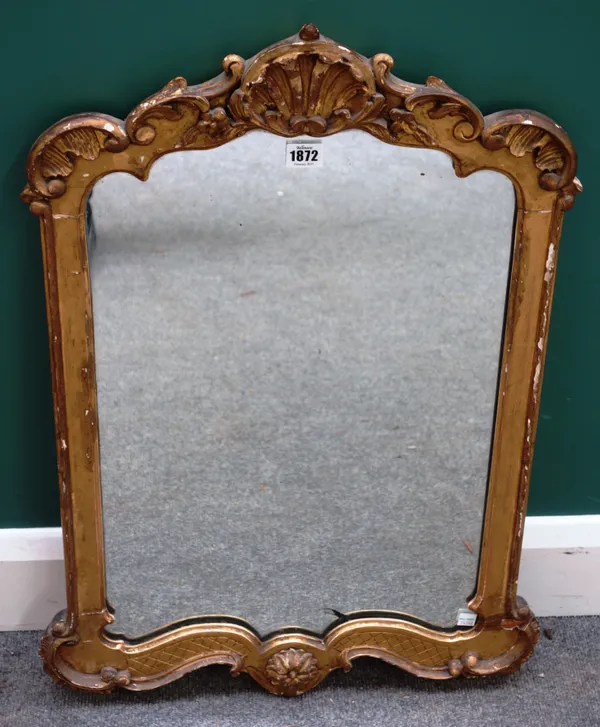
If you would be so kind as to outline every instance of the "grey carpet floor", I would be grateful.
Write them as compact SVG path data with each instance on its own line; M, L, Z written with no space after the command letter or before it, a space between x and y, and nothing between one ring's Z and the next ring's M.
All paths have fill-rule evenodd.
M117 612L115 630L134 635L195 613L228 613L248 620L263 633L286 624L321 630L332 620L329 610L377 609L407 611L438 624L451 625L474 588L487 470L514 201L509 180L488 171L458 180L447 157L439 152L394 148L358 131L325 139L323 169L285 169L285 140L264 134L250 135L216 150L167 156L158 163L145 184L127 175L109 175L95 189L92 204L98 235L91 262L97 362L109 597Z
M383 663L368 659L358 660L349 674L333 673L313 691L299 698L289 699L268 695L246 675L233 679L225 668L209 666L156 691L136 694L118 691L110 695L89 695L56 685L42 671L37 652L39 632L0 633L0 726L5 727L166 727L397 727L563 727L598 727L600 723L600 617L542 619L543 627L551 630L552 641L543 636L532 659L516 674L484 680L458 680L443 683L421 680Z

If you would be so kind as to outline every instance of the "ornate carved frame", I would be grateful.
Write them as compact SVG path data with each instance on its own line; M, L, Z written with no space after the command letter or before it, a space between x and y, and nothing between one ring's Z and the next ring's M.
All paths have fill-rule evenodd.
M478 108L434 76L418 86L392 76L393 59L387 53L366 58L322 36L314 26L306 25L295 35L264 50L248 61L231 54L224 59L222 75L194 87L179 77L136 107L124 121L101 114L84 114L63 119L42 134L32 148L27 165L28 183L21 197L40 218L51 351L60 490L67 577L68 610L58 615L42 639L41 653L47 672L59 681L90 691L107 692L119 685L135 691L155 688L204 665L230 663L233 673L246 671L272 694L297 695L315 686L334 668L350 669L352 660L364 655L380 658L420 676L436 679L512 672L531 655L540 628L529 609L515 594L558 246L564 212L582 187L575 177L576 153L565 131L548 118L532 111L505 111L483 117ZM106 600L92 310L87 255L85 213L87 197L96 181L110 172L125 171L145 180L158 157L177 150L213 148L256 128L284 136L326 136L348 129L361 129L390 144L440 149L452 157L458 177L483 169L497 170L512 179L518 203L490 476L476 594L468 606L479 615L475 628L443 632L407 616L371 617L367 611L335 623L321 636L285 630L263 642L250 627L235 619L189 619L135 642L114 637L103 630L114 618Z

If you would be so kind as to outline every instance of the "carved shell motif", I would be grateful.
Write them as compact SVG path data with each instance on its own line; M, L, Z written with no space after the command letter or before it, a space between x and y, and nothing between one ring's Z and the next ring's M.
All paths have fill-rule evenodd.
M286 693L299 694L311 687L318 678L320 670L316 656L302 649L291 648L274 653L268 660L265 667L265 672L267 679L277 690Z
M246 89L240 89L233 94L230 103L235 116L286 136L292 136L304 133L314 136L326 135L376 116L384 102L384 97L380 94L371 92L359 68L342 58L333 59L315 52L288 55L267 65L257 80L250 83Z

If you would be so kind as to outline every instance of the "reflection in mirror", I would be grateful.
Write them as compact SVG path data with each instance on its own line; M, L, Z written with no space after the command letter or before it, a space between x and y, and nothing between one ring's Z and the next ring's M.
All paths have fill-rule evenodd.
M91 200L95 232L90 254L95 333L108 598L117 611L112 630L134 637L181 618L205 614L226 614L246 619L263 634L289 624L321 632L340 613L361 609L401 611L442 626L451 626L475 590L513 226L514 192L509 179L489 171L458 180L448 157L437 151L389 146L357 130L322 139L322 167L286 168L284 139L258 131L211 151L176 153L156 162L146 183L124 174L110 174L95 186Z

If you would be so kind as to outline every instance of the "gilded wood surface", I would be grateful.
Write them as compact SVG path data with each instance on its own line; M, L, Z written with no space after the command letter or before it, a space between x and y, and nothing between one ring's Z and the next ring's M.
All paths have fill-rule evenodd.
M41 650L46 670L57 680L91 691L109 691L118 686L139 690L157 687L191 670L214 663L230 664L234 674L245 670L273 694L295 695L315 687L333 668L349 669L355 657L378 657L418 675L436 679L510 672L528 658L538 637L538 624L515 593L562 216L581 187L575 176L576 154L566 132L545 116L529 111L506 111L483 117L478 108L435 76L421 86L392 76L393 58L383 53L368 59L320 35L315 26L304 26L299 34L269 47L247 62L235 54L225 57L221 76L195 87L178 77L134 109L124 121L96 113L65 118L43 133L31 149L27 168L28 182L22 196L40 218L50 339L61 503L67 573L67 613L59 614L43 638ZM451 155L458 177L484 168L498 171L512 179L517 199L516 226L487 503L476 595L469 605L479 616L475 629L446 632L420 625L405 617L378 619L357 615L320 637L295 632L261 641L252 630L226 618L216 623L174 624L162 634L134 643L108 636L103 628L114 619L106 602L99 468L93 329L85 224L85 202L93 184L109 172L126 171L144 180L160 155L180 150L213 148L258 128L282 136L326 136L348 129L360 129L390 144L437 149Z

